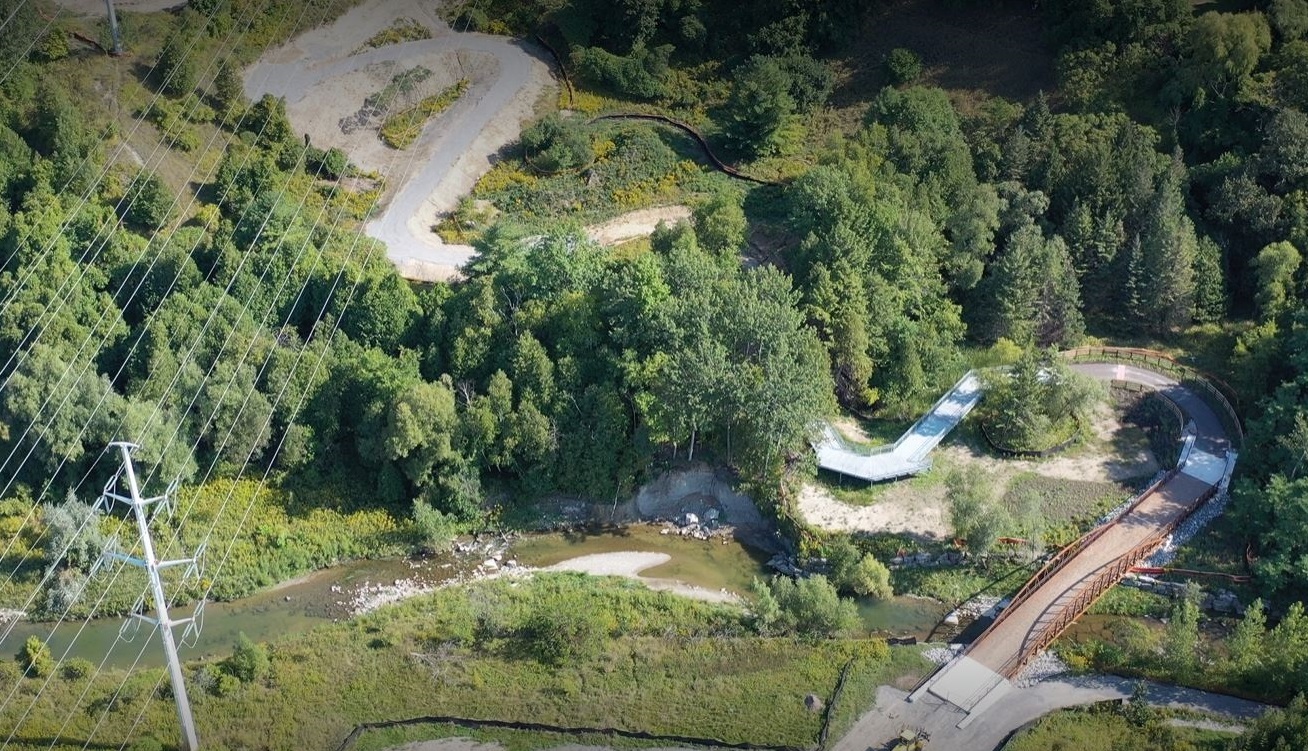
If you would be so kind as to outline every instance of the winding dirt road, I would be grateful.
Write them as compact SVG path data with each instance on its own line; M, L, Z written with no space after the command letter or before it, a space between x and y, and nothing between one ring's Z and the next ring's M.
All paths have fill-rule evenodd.
M339 122L358 111L366 97L381 89L394 73L420 65L434 71L433 81L449 82L465 77L471 83L465 95L427 128L406 155L405 175L390 185L381 213L365 227L368 235L386 243L388 256L406 278L428 281L450 278L475 253L470 246L445 244L431 230L439 213L451 211L491 167L496 154L517 138L524 123L532 118L538 98L554 84L544 57L513 39L482 34L452 32L427 4L412 0L369 0L327 26L307 32L279 48L266 53L245 74L246 93L255 100L267 93L285 98L292 123L310 135L315 146L343 148L363 169L380 169L394 156L380 143L371 127L344 134ZM368 39L400 18L412 18L431 30L432 38L358 51Z

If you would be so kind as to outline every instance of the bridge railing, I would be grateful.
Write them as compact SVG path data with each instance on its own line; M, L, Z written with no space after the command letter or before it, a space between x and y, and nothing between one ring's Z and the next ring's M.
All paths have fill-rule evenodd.
M1139 364L1174 376L1186 385L1196 387L1199 395L1211 404L1238 448L1243 445L1244 435L1241 419L1234 405L1239 403L1237 394L1231 386L1221 379L1177 360L1166 353L1142 348L1088 346L1070 349L1059 354L1071 362L1118 362Z
M1212 486L1199 496L1188 511L1157 530L1148 538L1120 557L1110 566L1103 568L1087 586L1082 586L1069 605L1064 607L1054 619L1040 628L1035 638L1024 643L1022 650L1008 660L999 672L1010 679L1016 676L1029 660L1051 645L1067 628L1079 618L1109 589L1117 584L1133 568L1157 549L1187 516L1215 496L1219 490L1219 486Z
M1057 573L1066 562L1077 555L1110 529L1122 518L1126 516L1163 484L1171 479L1180 470L1173 468L1138 494L1129 507L1112 522L1102 524L1061 549L1042 566L1016 593L1010 603L982 633L971 644L978 644L990 633L1000 627L1012 612Z

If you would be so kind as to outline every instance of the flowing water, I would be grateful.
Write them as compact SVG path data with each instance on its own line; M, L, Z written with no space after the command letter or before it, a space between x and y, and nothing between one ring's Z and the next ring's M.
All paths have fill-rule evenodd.
M198 641L179 650L184 659L229 653L240 632L256 641L267 641L348 616L351 600L362 587L405 580L424 585L437 584L476 567L481 556L459 558L443 557L419 560L364 560L325 569L237 601L207 604ZM612 530L531 535L515 541L506 556L526 566L548 566L578 556L612 552L661 552L672 556L668 562L641 572L644 577L675 580L708 589L747 593L753 578L766 579L771 573L764 564L768 556L733 541L712 540L702 541L661 534L658 527L640 525ZM119 639L123 618L103 618L85 622L79 619L61 624L21 622L0 642L0 658L16 653L29 635L49 640L55 658L63 658L71 642L67 658L82 657L112 667L128 667L138 660L142 666L162 665L162 654L151 625L142 622L132 640ZM943 616L946 608L935 601L897 596L884 602L860 601L859 609L867 634L924 637ZM190 615L190 608L177 608L170 614L175 620Z

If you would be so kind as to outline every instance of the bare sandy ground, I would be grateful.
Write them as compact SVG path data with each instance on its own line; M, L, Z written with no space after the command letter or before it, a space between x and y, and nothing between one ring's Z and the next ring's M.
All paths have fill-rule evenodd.
M736 595L725 591L706 589L675 580L639 576L641 571L666 563L671 560L670 554L653 552L612 552L582 556L567 560L544 569L544 571L574 571L599 576L620 576L637 580L654 590L669 591L683 596L712 602L737 603L741 599Z
M652 234L659 223L665 221L669 226L690 219L691 211L689 207L682 205L672 205L632 211L608 221L587 227L586 233L593 241L606 246L616 245Z
M951 437L936 450L934 472L946 471L950 467L978 467L990 477L1001 494L1015 476L1028 472L1059 479L1089 481L1120 481L1153 475L1160 467L1147 447L1137 445L1117 446L1115 440L1122 426L1111 407L1103 404L1094 414L1089 445L1068 455L1038 460L1008 459L999 458L981 448ZM842 502L823 486L808 482L802 489L798 499L800 512L811 523L823 529L848 532L886 532L912 534L935 539L945 539L950 533L944 483L925 483L908 480L887 486L879 499L869 506L853 506ZM853 419L832 423L854 440L866 441L867 437Z
M309 135L315 146L342 148L363 169L379 169L396 155L379 141L375 127L344 133L340 122L358 111L367 97L385 87L396 73L421 65L434 73L423 86L433 92L462 78L471 82L468 91L448 110L430 122L416 143L403 153L406 176L389 184L381 214L367 225L367 234L388 244L388 255L405 277L427 281L449 278L475 253L470 246L444 244L432 230L439 214L452 210L492 166L498 152L517 138L524 123L533 117L538 99L554 85L548 65L539 55L511 39L475 33L454 33L435 13L435 5L417 0L368 0L328 26L309 31L281 47L265 53L245 74L247 94L254 99L266 94L285 97L292 124ZM432 38L353 53L370 37L400 18L412 18L432 31Z
M398 580L389 585L380 585L356 598L350 610L352 615L361 615L387 605L430 593L439 589L464 585L476 581L503 578L526 578L539 571L573 571L598 576L620 576L638 581L651 589L709 602L736 604L741 602L740 595L724 590L714 590L696 586L677 580L641 576L640 572L663 564L672 559L667 553L623 551L588 555L569 559L545 568L515 566L489 569L479 568L470 574L435 584L424 584L411 580ZM288 586L297 580L279 586Z

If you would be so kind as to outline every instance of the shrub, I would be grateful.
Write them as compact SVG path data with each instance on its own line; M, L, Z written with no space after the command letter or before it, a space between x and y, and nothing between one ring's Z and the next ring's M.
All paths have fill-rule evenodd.
M210 689L214 696L225 697L235 695L240 689L242 684L240 680L234 676L226 673L218 673L214 679Z
M602 652L609 636L609 627L604 613L590 608L539 609L528 620L523 632L533 654L541 661L549 664L560 665L594 658Z
M55 662L48 646L38 636L33 635L28 637L16 658L26 675L36 678L43 678L48 676L55 670Z
M817 575L796 580L783 577L774 577L770 587L782 613L781 622L789 632L812 637L835 637L853 629L857 622L857 612L852 601L840 598L836 589L826 577Z
M467 89L469 82L464 79L434 95L425 98L416 105L387 118L380 130L380 137L390 148L401 149L406 148L416 141L427 121L439 114L453 104Z
M222 666L225 672L243 683L250 683L263 677L269 669L269 659L266 649L261 645L253 642L241 631L238 638L233 654L222 662Z
M485 11L477 7L463 9L456 17L451 25L453 29L458 31L481 32L488 30L490 26L490 20Z
M528 162L539 171L547 174L567 170L582 168L590 163L593 152L588 134L577 123L565 121L553 113L522 132L521 140Z
M637 45L628 56L615 55L599 47L579 48L573 52L573 62L582 76L595 84L638 99L655 99L666 95L666 82L669 67L668 62L673 50L672 45L664 45L651 49Z
M457 532L457 524L455 519L444 514L422 499L418 499L414 501L413 518L416 527L421 538L421 544L428 552L436 553L448 550Z
M378 32L368 39L356 52L411 41L427 39L431 38L431 33L429 29L415 19L404 17L395 20L391 26Z
M95 672L95 665L88 660L83 658L73 658L66 662L61 671L62 677L68 680L74 680L84 678Z
M912 51L904 48L894 48L887 56L885 63L885 70L892 83L896 85L905 85L913 82L921 75L923 66L920 57Z
M167 187L155 172L142 171L137 174L128 188L126 197L128 202L123 217L132 224L150 230L157 230L167 221L174 199Z

